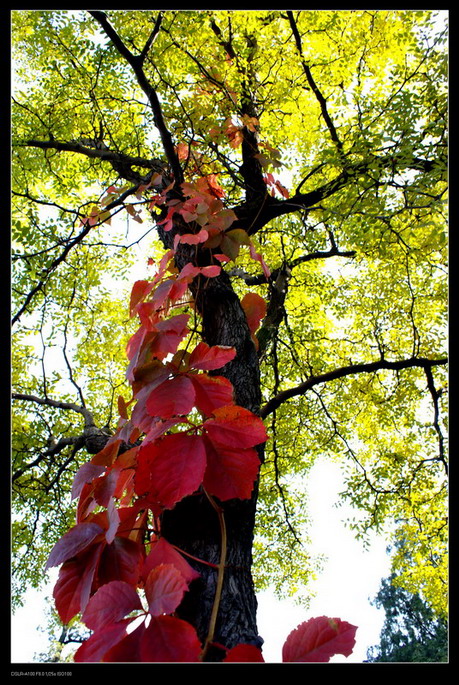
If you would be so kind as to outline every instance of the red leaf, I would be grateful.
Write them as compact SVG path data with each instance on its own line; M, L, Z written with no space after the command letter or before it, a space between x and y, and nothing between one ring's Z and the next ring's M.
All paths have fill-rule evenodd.
M156 387L146 400L146 407L147 411L151 416L155 416L164 419L172 418L174 416L185 415L189 413L194 405L195 399L195 392L193 384L187 376L183 375L179 375L165 381Z
M135 610L142 610L142 605L139 596L132 586L122 581L113 581L101 586L91 598L82 617L83 622L92 630L95 631L113 622L119 621Z
M105 474L94 481L94 498L100 506L107 507L112 497L115 490L120 473L120 469L111 467Z
M91 547L87 552L65 562L60 569L58 579L54 587L53 592L56 608L61 619L64 624L68 623L74 616L80 612L84 611L89 600L96 567L99 560L102 549L102 545L98 544Z
M204 445L201 437L188 435L184 433L176 433L162 438L146 445L139 450L135 490L138 495L154 495L165 508L171 508L184 497L196 491L202 482L206 464L206 459Z
M204 426L210 439L216 448L220 447L232 449L248 448L263 443L267 440L267 435L266 430L260 418L248 410L236 405L232 405L216 409L213 413L215 418L206 420Z
M158 616L162 614L172 614L181 602L184 594L188 587L180 571L173 564L162 564L152 569L148 575L145 585L145 592L148 603L149 613L154 616Z
M201 274L209 278L211 277L215 277L219 275L221 271L221 267L217 265L213 265L209 266L201 267L200 272Z
M145 623L143 620L135 629L130 632L118 642L103 655L103 662L111 662L126 663L139 662L141 661L140 650L140 645L145 629Z
M51 552L46 565L45 570L47 570L51 567L59 565L71 558L75 556L90 545L98 535L104 532L100 526L94 523L80 523L75 526L62 536L62 537L54 546Z
M105 533L105 538L108 544L111 544L114 540L119 526L120 520L118 510L115 505L115 501L114 498L111 498L107 506L108 527Z
M74 499L80 495L83 487L87 483L91 482L98 477L105 471L104 466L94 464L89 462L82 465L78 470L73 481L71 495L72 499Z
M156 311L163 307L166 301L175 282L173 279L168 279L163 281L156 287L154 291L150 302L153 310ZM139 316L141 311L139 307Z
M128 342L126 348L126 353L130 362L127 369L126 374L127 379L132 382L134 381L134 371L145 363L145 352L151 342L155 338L155 333L147 330L143 325L131 337Z
M137 307L140 302L144 300L151 291L154 285L154 283L144 280L139 280L134 283L131 292L129 309L130 313L130 317L133 317L136 312Z
M204 342L200 342L195 348L191 354L189 361L189 367L200 370L214 370L222 368L236 356L236 351L234 347L224 346L219 345L211 346Z
M245 313L250 330L252 334L258 329L260 322L266 315L266 302L261 296L256 293L247 293L241 301L241 305Z
M193 384L196 398L195 403L196 407L205 415L209 416L216 410L233 402L233 386L229 380L220 376L209 376L206 374L194 374L189 376Z
M215 449L208 441L206 445L207 461L207 466L204 478L204 486L209 493L216 496L223 501L234 498L249 499L252 492L254 483L258 475L260 461L256 450L252 449L231 450L227 448L221 448Z
M199 232L194 234L190 233L183 234L181 235L177 234L174 240L175 245L179 243L190 244L197 244L204 243L208 238L208 231L202 228Z
M249 250L250 248L250 254L252 258L256 261L259 261L262 267L263 272L266 278L268 280L271 274L271 273L263 258L261 254L257 253L253 245L254 244L251 244Z
M184 579L188 584L193 580L199 577L199 573L193 569L180 553L168 542L163 537L152 544L152 548L145 560L142 575L145 579L154 567L163 564L173 564L180 572Z
M166 615L153 617L145 631L141 641L140 651L143 662L195 662L199 661L201 646L195 630L189 623L180 619Z
M178 345L188 332L187 324L190 314L181 314L157 323L156 328L157 333L150 346L150 353L162 360L169 354L174 354L177 350Z
M94 485L91 483L86 483L83 487L80 495L77 507L77 523L83 523L89 517L90 513L94 510L97 505L94 499Z
M223 660L223 662L264 662L261 650L254 645L246 644L239 644L228 651L226 656Z
M94 633L79 647L74 656L74 662L99 662L103 661L104 656L111 648L122 640L127 634L127 628L133 619L127 619L106 626Z
M339 653L347 657L352 653L355 642L356 627L338 618L331 619L324 616L312 618L301 624L289 634L285 642L282 650L283 662L328 662L332 656Z
M175 212L175 208L171 207L168 212L166 216L163 220L155 222L159 225L163 225L165 231L169 231L173 228L173 223L172 218Z
M105 544L98 567L97 580L97 588L111 581L120 580L135 586L139 578L141 565L143 561L142 551L143 547L135 541L125 537L117 536L111 544Z

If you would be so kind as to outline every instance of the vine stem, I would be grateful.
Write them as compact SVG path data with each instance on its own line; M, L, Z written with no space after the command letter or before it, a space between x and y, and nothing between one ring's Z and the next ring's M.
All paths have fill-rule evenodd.
M216 503L212 496L203 488L204 491L210 503L215 510L217 514L219 521L221 536L221 545L220 560L218 566L217 580L214 600L209 624L209 628L200 660L204 660L206 654L214 638L216 623L221 597L223 585L223 581L226 562L227 544L227 535L223 509Z

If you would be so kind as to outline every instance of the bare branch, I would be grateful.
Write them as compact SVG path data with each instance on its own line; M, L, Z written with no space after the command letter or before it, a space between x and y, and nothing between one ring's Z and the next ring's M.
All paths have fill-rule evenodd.
M139 166L148 169L163 170L163 166L159 160L140 157L136 157L113 151L106 147L98 148L83 144L83 142L75 141L66 142L54 140L44 140L30 139L16 145L19 146L37 147L43 149L54 149L60 151L64 151L73 152L84 155L90 158L134 166Z
M337 256L347 258L352 258L357 254L355 250L341 251L335 246L326 251L320 251L320 250L297 257L286 265L291 270L300 264L305 262ZM264 274L258 274L254 276L249 275L239 268L228 270L228 274L240 277L244 280L247 285L260 285L269 281ZM270 280L276 279L281 268L272 269Z

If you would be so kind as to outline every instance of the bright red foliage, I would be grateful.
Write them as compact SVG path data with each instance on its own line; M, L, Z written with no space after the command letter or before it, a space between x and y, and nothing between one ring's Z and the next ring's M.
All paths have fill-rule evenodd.
M321 617L313 618L299 625L288 637L284 645L282 654L284 662L328 662L332 655L339 654L349 656L352 652L355 642L356 627L338 618Z
M249 499L258 476L260 461L256 447L264 443L268 437L261 418L235 403L232 383L222 374L236 356L236 349L195 340L198 325L192 303L187 310L188 287L193 280L201 287L220 274L223 263L236 259L242 246L248 246L251 257L260 264L267 279L271 273L245 230L230 228L237 216L222 203L223 191L215 175L210 174L192 183L182 183L183 200L167 198L173 183L150 199L150 208L163 205L164 213L159 225L169 232L178 219L181 225L174 238L174 248L164 254L152 279L135 281L129 301L129 317L139 316L140 326L128 342L126 351L129 362L126 375L132 387L132 399L118 398L119 421L117 431L104 448L79 469L74 478L71 497L78 498L76 525L55 544L45 568L61 565L53 595L60 618L66 624L79 612L92 634L75 653L76 662L195 662L203 660L212 638L211 630L203 646L193 626L174 615L189 587L200 576L181 552L162 537L161 514L197 491L204 492L217 510L221 511L214 500ZM342 621L323 617L306 622L291 633L284 647L284 661L327 661L333 653L350 654L355 628ZM248 293L241 302L255 346L255 332L266 313L266 303L257 293ZM188 262L179 272L174 263L175 253L183 244L214 252L211 263L202 267ZM264 662L261 650L252 645L242 644L228 650L224 662ZM254 133L259 121L245 115L240 126L227 119L223 128L233 148L242 143L244 126ZM182 142L176 148L180 160L198 155ZM137 193L161 185L162 178L156 173ZM104 218L96 207L86 220L90 225ZM285 196L285 190L269 175L266 182ZM110 186L107 197L117 196L122 190ZM225 568L194 559L221 572ZM129 209L135 220L141 220L133 206ZM124 451L123 443L140 443ZM222 375L208 374L221 369Z

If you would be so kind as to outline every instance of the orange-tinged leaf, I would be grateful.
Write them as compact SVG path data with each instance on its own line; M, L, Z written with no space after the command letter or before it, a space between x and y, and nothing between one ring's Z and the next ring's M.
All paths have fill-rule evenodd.
M234 347L218 345L210 346L204 342L200 342L195 348L191 354L189 360L189 367L200 370L213 370L220 369L236 357L236 351Z
M241 301L241 305L245 313L250 330L252 334L258 329L261 321L265 316L267 311L266 302L261 296L256 293L247 293Z
M118 412L121 418L128 419L127 409L127 405L125 400L123 396L119 395L117 399L117 402Z
M182 161L188 158L189 152L189 148L188 144L181 142L175 147L175 150L177 154L179 160Z
M332 656L339 653L347 657L351 654L355 643L355 634L358 628L338 618L322 617L312 618L301 624L289 634L284 644L282 652L283 662L328 662Z
M225 447L230 449L249 448L265 442L267 439L267 434L262 420L250 411L237 405L231 405L217 409L213 412L214 418L209 419L203 424L206 430L209 438L216 447Z

